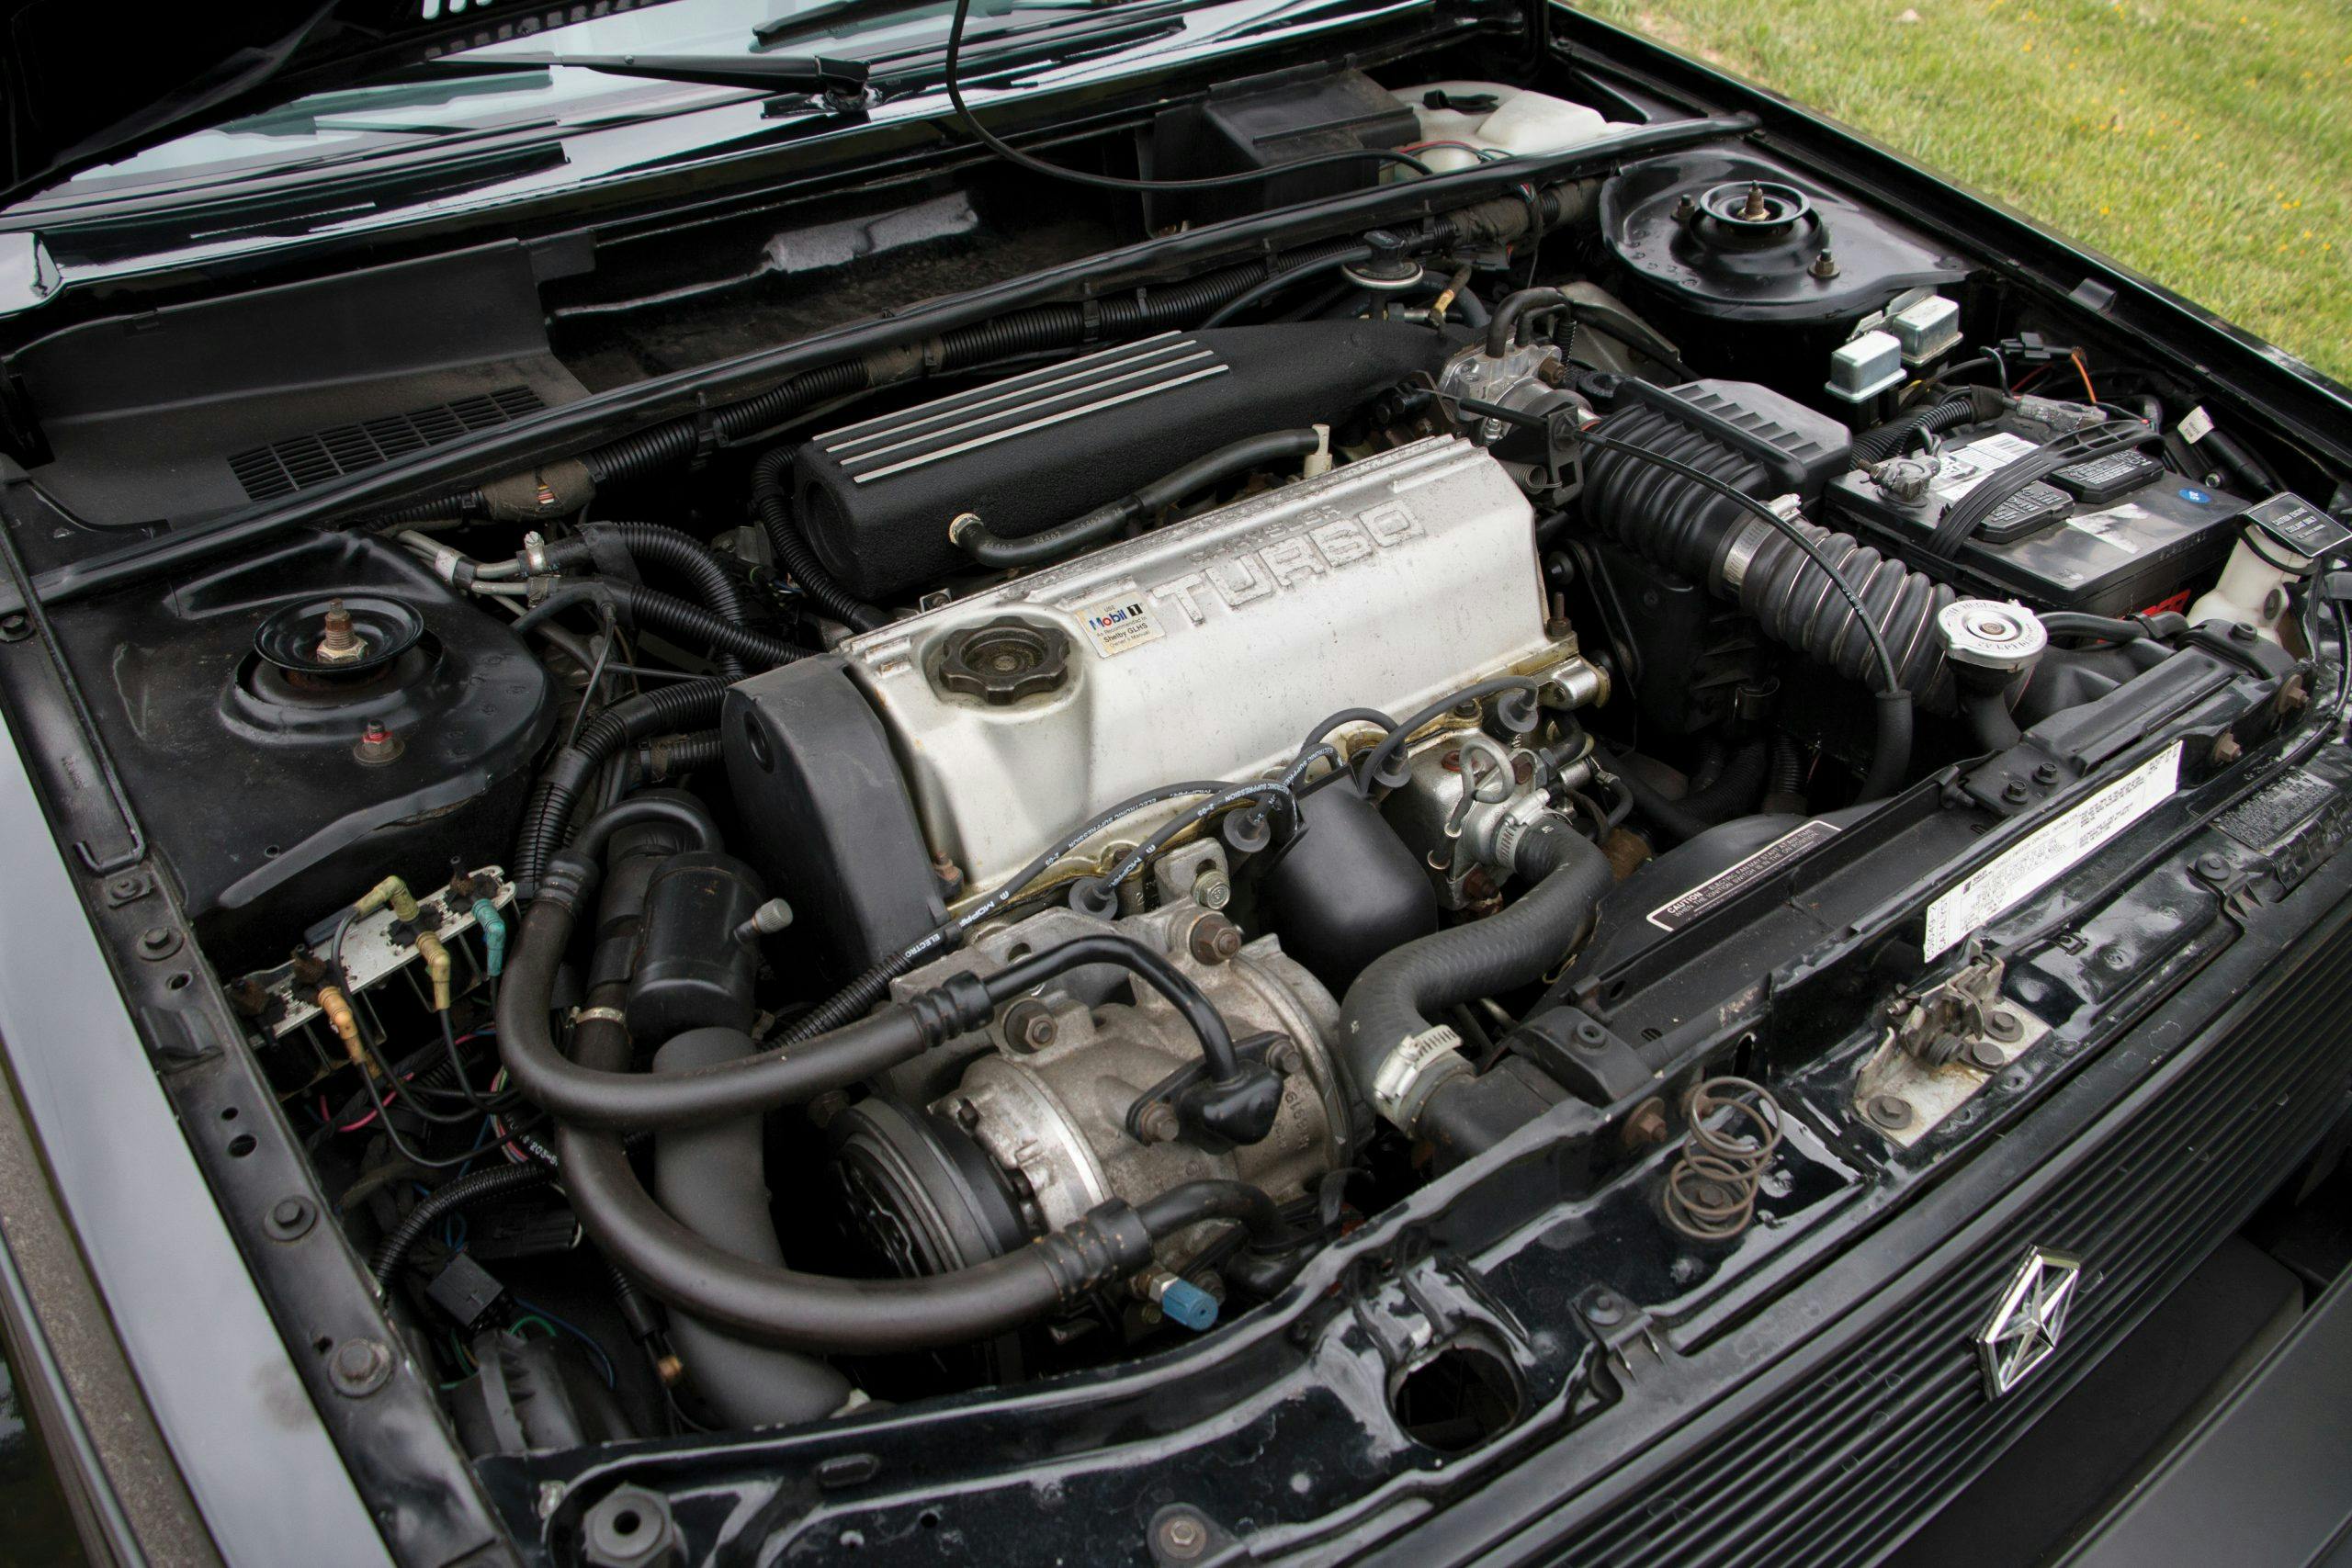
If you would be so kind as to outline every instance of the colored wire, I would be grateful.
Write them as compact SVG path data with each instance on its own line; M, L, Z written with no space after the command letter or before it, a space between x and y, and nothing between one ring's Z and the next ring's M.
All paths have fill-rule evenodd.
M526 1314L542 1319L548 1324L571 1335L592 1351L600 1365L602 1375L609 1387L616 1386L616 1369L613 1361L597 1340L584 1330L544 1307L516 1296L514 1303Z

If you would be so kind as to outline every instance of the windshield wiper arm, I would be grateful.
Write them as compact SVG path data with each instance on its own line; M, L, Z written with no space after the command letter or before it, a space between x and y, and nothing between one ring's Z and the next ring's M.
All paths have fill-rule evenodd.
M505 53L470 58L450 56L428 62L431 68L457 73L542 69L557 66L593 70L608 74L778 91L819 92L830 96L854 96L864 93L869 72L865 62L814 55L721 55Z
M932 0L820 0L820 4L760 23L753 29L754 48L765 49L788 39L836 32L844 27L901 19L922 12ZM1077 12L1105 9L1129 3L1133 0L981 0L974 8L982 16L997 16L1017 10L1068 10Z

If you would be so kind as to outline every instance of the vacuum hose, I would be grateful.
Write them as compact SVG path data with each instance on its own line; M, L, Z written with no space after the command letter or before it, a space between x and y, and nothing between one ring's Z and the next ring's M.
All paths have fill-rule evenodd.
M956 545L981 565L1001 569L1037 565L1114 534L1208 486L1271 463L1303 457L1317 449L1323 439L1313 428L1256 434L1202 456L1124 497L1097 507L1070 521L1023 537L1007 539L991 533L979 516L967 512L951 523L951 536Z

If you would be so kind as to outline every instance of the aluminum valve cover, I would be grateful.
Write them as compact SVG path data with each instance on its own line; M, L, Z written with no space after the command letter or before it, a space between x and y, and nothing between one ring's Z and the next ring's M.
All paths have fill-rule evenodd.
M1499 465L1479 449L1458 439L1432 437L1126 540L849 642L849 667L888 728L932 849L954 860L973 893L994 886L1085 820L1136 793L1181 780L1249 780L1289 760L1315 723L1342 707L1374 706L1399 717L1453 689L1499 673L1549 671L1570 650L1548 638L1530 505ZM1013 696L980 694L964 666L972 628L1011 619L1059 637L1066 669ZM1131 844L1177 806L1125 821L1112 836Z

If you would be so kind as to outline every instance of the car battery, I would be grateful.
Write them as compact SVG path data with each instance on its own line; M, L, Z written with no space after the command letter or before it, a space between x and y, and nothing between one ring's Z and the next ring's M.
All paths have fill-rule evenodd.
M2122 615L2165 604L2202 585L2232 547L2246 502L2173 475L2153 457L2136 451L2087 459L2034 481L2004 502L1949 559L1933 555L1927 546L1946 509L2002 468L2037 451L2037 443L1997 421L1946 434L1924 493L1906 502L1860 470L1842 474L1825 490L1825 521L1971 594L2019 601L2032 608Z

